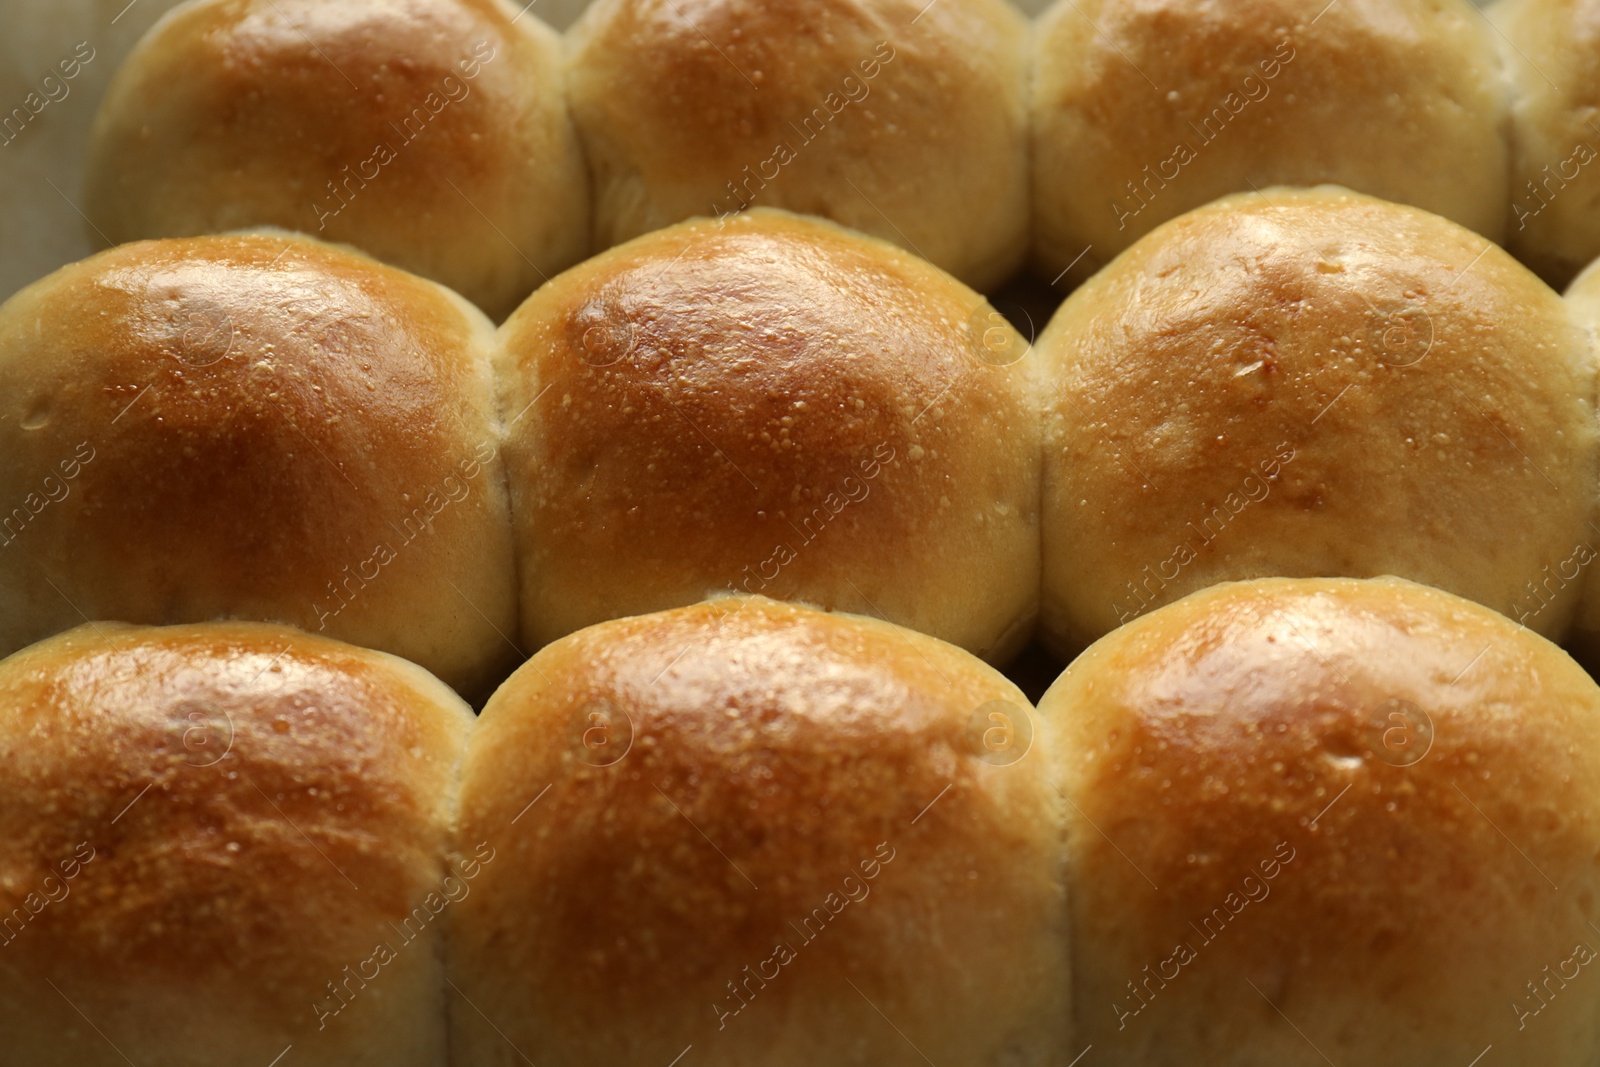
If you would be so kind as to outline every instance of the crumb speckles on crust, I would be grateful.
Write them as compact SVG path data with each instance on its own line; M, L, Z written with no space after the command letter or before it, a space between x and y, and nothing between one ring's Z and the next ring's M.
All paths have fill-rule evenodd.
M71 1012L43 980L51 979L140 1063L159 1060L169 1048L230 1065L266 1046L268 1058L292 1040L313 1057L366 1044L381 1048L403 1039L424 1052L443 1041L437 1014L433 930L337 1028L323 1033L312 1005L331 997L326 984L366 957L441 881L456 771L472 720L469 710L441 684L406 662L276 626L234 622L154 629L104 623L81 626L8 658L0 670L5 713L0 747L0 915L13 917L65 857L84 861L75 878L21 928L0 933L12 969L0 974L0 1009L13 1050L45 1063L44 1049L58 1049Z
M818 221L761 208L722 223L699 220L651 234L595 258L540 290L506 325L500 338L501 404L509 425L507 453L518 510L526 633L542 642L605 618L693 602L712 592L758 592L886 616L987 654L1004 655L1012 627L1032 610L1024 576L1033 570L1037 421L1027 359L994 362L971 323L986 306L980 296L908 253ZM1028 346L1001 320L1004 348L1025 353ZM949 602L930 600L924 575L936 574ZM887 553L901 554L893 572L872 563Z
M530 1055L589 1063L642 1063L665 1047L667 1060L692 1041L718 1065L748 1062L757 1049L793 1048L794 1063L859 1053L877 1062L897 1062L899 1035L871 1026L872 1008L835 992L849 980L917 1037L918 1044L952 1062L984 1062L999 1045L1019 1044L1042 1064L1060 1044L1061 1014L1045 1008L1065 977L1059 887L1053 859L1055 804L1036 751L1002 765L984 758L969 736L971 713L998 702L1027 718L1027 700L1009 683L966 653L888 624L756 598L726 598L692 607L601 624L548 646L488 704L464 767L461 833L468 840L516 822L500 858L459 914L457 981ZM599 768L571 748L571 715L598 704L617 709L631 724L631 747L624 757ZM783 941L799 959L777 979L771 971L748 1014L729 998L722 1027L713 1006ZM462 1012L462 1042L501 1040ZM931 987L914 976L931 965L950 967L947 981Z

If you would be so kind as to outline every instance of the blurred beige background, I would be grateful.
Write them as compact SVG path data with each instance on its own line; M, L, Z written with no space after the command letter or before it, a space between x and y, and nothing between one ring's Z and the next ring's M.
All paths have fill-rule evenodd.
M82 66L76 77L51 90L55 96L12 141L0 146L0 300L59 266L87 255L92 247L74 203L80 200L86 142L97 106L119 64L140 36L178 0L0 0L0 117L21 106L30 92L41 92L42 78L58 73L57 64L93 49L93 58ZM529 10L560 30L570 25L590 0L535 0ZM1013 0L1031 15L1043 9L1051 0Z

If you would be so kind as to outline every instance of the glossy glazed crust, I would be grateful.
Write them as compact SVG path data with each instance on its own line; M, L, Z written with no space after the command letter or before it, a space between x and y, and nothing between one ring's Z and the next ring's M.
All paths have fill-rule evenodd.
M512 677L485 709L464 766L461 839L489 839L500 854L455 915L456 1055L477 1064L532 1062L621 1065L667 1063L692 1042L696 1059L706 1064L921 1064L1063 1064L1066 987L1063 890L1052 852L1059 824L1041 750L1023 695L989 667L951 646L880 622L764 600L727 598L694 607L602 624L549 646ZM1004 713L1014 733L984 748L984 730L1006 728L988 713Z
M233 617L280 621L405 656L470 693L493 685L516 654L499 634L515 633L514 561L490 377L491 325L473 307L441 287L347 251L294 236L255 234L136 243L69 265L0 306L0 502L0 646L7 652L86 619L170 623Z
M1581 943L1595 962L1600 840L1600 690L1561 650L1494 613L1444 593L1395 579L1238 582L1205 590L1116 631L1082 656L1041 701L1040 716L1058 736L1068 809L1067 862L1073 872L1077 1039L1107 1064L1301 1067L1328 1062L1417 1067L1466 1064L1490 1045L1509 1062L1579 1067L1600 1054L1600 994L1592 982L1547 980L1544 969L1589 970L1572 956Z
M571 30L571 106L596 176L596 243L606 247L684 219L737 211L744 202L821 215L910 248L980 289L1000 283L1020 265L1027 241L1026 20L1004 0L771 0L598 0Z
M588 179L563 98L560 39L547 27L500 0L203 0L174 9L136 48L107 94L93 137L86 208L98 239L112 242L213 233L260 225L280 226L359 246L375 256L453 287L500 319L536 286L587 251Z
M1553 291L1487 240L1428 213L1325 187L1242 194L1174 220L1139 243L1064 303L1037 346L1050 375L1044 515L1044 633L1058 649L1074 650L1126 619L1216 581L1256 577L1396 574L1468 596L1552 636L1566 632L1576 603L1578 586L1560 574L1587 540L1596 466L1593 364L1588 342Z
M1600 253L1600 226L1593 220L1600 201L1600 181L1592 165L1600 155L1600 134L1595 117L1600 98L1595 87L1600 76L1600 5L1584 0L1501 0L1486 11L1495 26L1512 98L1511 117L1512 170L1507 247L1554 286L1564 286Z
M86 1067L132 1062L214 1067L267 1063L292 1042L297 1061L320 1065L437 1064L444 1055L439 923L414 921L409 942L398 927L441 886L457 771L472 720L469 709L437 680L404 661L275 626L238 622L154 629L107 623L81 626L0 663L0 1023L6 1035L0 1064ZM389 944L394 959L369 963L379 943Z
M535 645L604 619L687 604L728 590L779 596L888 618L998 660L1015 651L1031 627L1037 595L1037 419L1027 346L979 295L908 253L817 220L761 208L725 222L695 221L640 238L576 267L534 295L502 329L499 376L522 575L524 631Z
M1506 101L1492 35L1467 0L1234 0L1202 4L1184 0L1143 0L1137 3L1060 0L1037 23L1033 93L1036 262L1052 278L1085 250L1072 275L1081 281L1158 224L1221 196L1266 186L1334 183L1436 212L1497 240L1503 233L1507 186Z

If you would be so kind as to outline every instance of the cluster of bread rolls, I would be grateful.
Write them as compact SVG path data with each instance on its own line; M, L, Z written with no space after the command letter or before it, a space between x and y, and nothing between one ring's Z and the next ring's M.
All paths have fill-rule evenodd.
M980 289L1002 283L1029 255L1045 278L1082 280L1160 224L1229 192L1328 182L1435 212L1509 246L1553 284L1563 284L1600 251L1599 180L1590 174L1600 140L1586 86L1600 61L1592 0L1502 0L1483 13L1467 0L1160 0L1136 5L1060 0L1032 22L1007 0L595 0L563 38L511 0L197 0L168 13L137 48L111 88L95 127L86 214L97 240L116 242L272 225L315 232L449 285L501 319L538 284L584 255L694 216L723 217L759 204L822 216L901 245Z
M1593 918L1600 844L1600 688L1555 646L1484 607L1398 579L1280 579L1217 586L1135 621L1095 645L1035 706L998 672L949 644L875 620L739 596L598 625L548 645L501 686L478 719L444 687L407 662L277 626L228 622L161 628L87 623L0 664L0 1005L6 1065L257 1064L569 1064L1065 1064L1090 1049L1100 1063L1462 1064L1492 1045L1507 1062L1578 1066L1599 1055Z
M0 519L0 652L89 619L172 624L229 616L282 622L410 658L477 700L526 652L589 624L728 594L762 594L887 618L1003 664L1035 634L1064 659L1116 626L1211 583L1252 577L1397 574L1475 599L1552 638L1600 636L1600 605L1580 611L1600 465L1587 278L1566 303L1496 246L1441 217L1335 188L1272 188L1220 200L1157 229L1071 296L1032 346L980 295L907 252L824 221L766 208L657 230L584 263L542 287L499 329L449 290L355 253L279 231L126 244L54 274L0 307L0 493L21 503Z
M281 622L406 657L478 699L530 648L594 622L733 593L778 595L891 618L1001 661L1031 637L1039 594L1039 423L1022 339L982 297L911 254L829 223L764 208L723 224L691 222L646 236L573 270L539 291L497 334L483 315L443 287L349 251L281 231L129 243L53 274L0 306L0 497L18 505L0 518L0 654L87 619L176 624L228 616Z
M97 122L85 217L110 248L32 284L0 307L0 1065L655 1065L1477 1064L1480 1060L1575 1067L1599 1058L1600 688L1554 641L1600 664L1600 424L1600 239L1585 173L1600 7L1571 0L1251 0L1058 3L1034 24L998 0L598 0L564 38L505 0L192 0L165 16L122 68ZM985 297L1031 259L1068 296L1035 337ZM1033 641L1066 668L1037 703L1001 672Z

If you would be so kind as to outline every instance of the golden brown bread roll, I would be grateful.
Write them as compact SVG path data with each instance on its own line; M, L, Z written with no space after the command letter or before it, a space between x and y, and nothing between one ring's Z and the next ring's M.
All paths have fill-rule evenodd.
M1600 156L1597 81L1600 76L1600 5L1588 0L1501 0L1486 11L1496 27L1506 75L1511 83L1511 134L1512 160L1508 248L1554 286L1564 286L1600 252L1600 180L1593 165Z
M570 30L572 110L595 177L595 240L606 247L693 216L724 216L754 203L824 216L913 250L979 289L1001 282L1022 262L1028 241L1026 20L1004 0L653 0L597 0Z
M1487 239L1425 212L1326 187L1241 194L1181 217L1146 237L1065 302L1037 345L1050 382L1045 475L1043 634L1060 651L1071 651L1143 612L1217 581L1268 576L1401 575L1475 599L1551 636L1566 631L1578 597L1575 584L1547 581L1589 536L1588 513L1595 491L1594 367L1588 343L1556 295Z
M1225 194L1278 184L1307 185L1329 182L1428 209L1497 240L1503 232L1507 185L1506 102L1492 35L1467 0L1153 0L1136 4L1099 0L1061 0L1039 19L1035 40L1033 188L1036 260L1049 279L1071 266L1081 280L1161 223Z
M494 840L499 855L452 914L452 1048L458 1063L665 1067L677 1057L710 1067L948 1063L982 1066L1066 1064L1067 956L1056 803L1024 695L990 668L944 643L873 620L821 613L760 598L727 598L687 608L598 625L545 648L507 682L484 710L463 767L460 841Z
M232 616L282 622L411 658L469 694L491 687L516 659L514 560L490 378L491 324L464 300L439 286L347 251L299 237L257 233L126 245L55 272L0 306L0 618L0 653L89 619L171 624Z
M275 625L223 623L155 629L102 623L83 625L0 662L0 1033L0 1063L8 1067L108 1067L130 1063L196 1067L266 1067L276 1056L297 1064L437 1067L445 1055L441 913L472 892L473 846L450 868L444 860L459 762L472 721L469 709L443 685L412 664Z
M1600 793L1600 689L1557 647L1485 608L1399 579L1232 583L1202 591L1113 632L1078 659L1043 699L1038 713L1058 739L1066 798L1077 1040L1110 1067L1224 1063L1234 1067L1465 1067L1472 1062L1579 1067L1600 1058L1600 910Z
M536 285L583 256L588 242L588 179L564 100L559 37L546 26L501 0L195 0L164 18L131 55L108 92L93 133L86 210L97 237L115 243L144 238L188 236L262 225L280 226L359 246L378 258L447 284L501 319Z
M502 328L498 370L520 560L524 633L537 645L605 619L692 603L718 592L757 593L885 617L1000 661L1018 648L1031 631L1038 589L1038 435L1027 345L983 298L913 255L821 221L761 208L724 221L696 220L640 238L579 265L536 293Z

